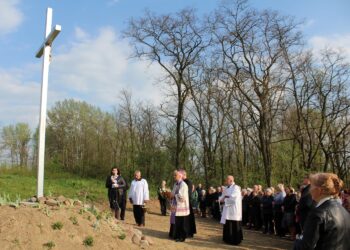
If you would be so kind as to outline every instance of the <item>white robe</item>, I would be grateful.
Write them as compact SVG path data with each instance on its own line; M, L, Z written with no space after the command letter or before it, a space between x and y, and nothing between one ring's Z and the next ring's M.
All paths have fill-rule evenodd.
M144 205L144 201L148 201L149 199L149 193L148 184L146 180L145 179L141 179L140 181L133 180L131 184L131 185L128 196L129 200L131 197L133 204L134 205Z
M220 196L220 200L224 200L224 204L220 223L225 225L226 221L226 220L241 221L242 219L242 202L241 189L238 185L232 184L232 185L224 190L221 197ZM227 196L230 198L225 198L223 197Z

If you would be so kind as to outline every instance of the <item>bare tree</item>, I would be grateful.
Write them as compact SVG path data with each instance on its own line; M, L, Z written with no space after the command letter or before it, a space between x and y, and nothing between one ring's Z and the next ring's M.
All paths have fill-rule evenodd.
M257 134L257 145L261 154L265 175L266 184L271 186L272 160L272 151L271 146L273 135L274 122L281 109L283 103L285 87L288 81L288 76L283 68L284 60L283 53L300 44L300 35L296 29L297 26L293 19L283 16L271 11L265 11L259 12L246 6L244 2L239 2L232 6L224 7L217 13L212 25L218 42L221 47L223 66L223 72L227 74L224 80L228 83L232 84L232 88L236 88L244 98L242 101L247 107L252 120L254 121Z
M139 58L143 58L156 63L163 69L174 92L173 96L177 103L175 118L176 122L176 135L175 166L178 169L180 162L180 154L184 145L182 126L184 114L184 106L188 98L189 92L187 81L190 76L186 74L187 69L191 67L198 59L208 44L203 35L204 31L195 14L194 10L190 9L186 9L174 14L156 16L147 11L142 18L137 20L131 19L128 28L124 33L127 38L130 38L131 43L134 47L134 55Z

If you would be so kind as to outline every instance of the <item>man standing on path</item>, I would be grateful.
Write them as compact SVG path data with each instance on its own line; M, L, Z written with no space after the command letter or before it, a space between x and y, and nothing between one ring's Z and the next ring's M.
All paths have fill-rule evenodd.
M223 241L228 244L239 245L243 239L242 224L242 203L241 188L234 183L234 177L229 174L226 179L227 188L223 192L221 198L220 196L220 201L224 203L222 215L220 223L224 225L223 230Z
M189 238L193 238L194 234L196 234L196 227L195 218L193 210L193 205L191 201L193 185L191 181L187 178L187 174L185 170L180 170L183 176L183 181L187 184L188 188L189 206L190 211L189 220L189 227L187 237Z
M141 178L141 173L138 169L134 174L134 179L131 183L131 185L128 197L130 202L133 206L133 211L135 220L137 225L142 227L145 226L145 219L144 206L149 200L149 193L148 184L146 180Z

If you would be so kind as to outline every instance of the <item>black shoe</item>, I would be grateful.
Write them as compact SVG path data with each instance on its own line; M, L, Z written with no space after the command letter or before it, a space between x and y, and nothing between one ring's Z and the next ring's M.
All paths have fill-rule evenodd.
M179 242L185 242L185 239L177 239L174 241Z

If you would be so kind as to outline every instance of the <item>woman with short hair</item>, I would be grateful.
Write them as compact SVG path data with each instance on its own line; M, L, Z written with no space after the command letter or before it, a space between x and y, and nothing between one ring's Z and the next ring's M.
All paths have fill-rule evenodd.
M336 174L330 173L318 173L310 177L311 184L310 191L313 200L316 202L316 206L310 210L305 222L302 236L295 243L294 250L313 249L317 249L326 250L330 249L335 250L346 250L350 249L350 216L349 214L336 199L343 185L342 181Z
M273 203L274 197L272 196L272 192L271 188L267 188L263 197L262 196L261 205L263 217L264 230L263 233L265 234L270 233L268 234L272 234L274 233L273 220Z
M282 237L285 235L285 231L283 227L282 226L283 213L282 208L283 201L286 195L284 187L285 186L281 183L279 183L276 187L276 193L274 197L273 207L274 221L275 225L276 233L278 236Z
M297 203L295 191L291 186L289 186L285 188L286 196L283 201L282 206L282 210L284 214L283 213L282 225L284 229L289 231L291 240L295 240L296 233L295 216L295 211Z

